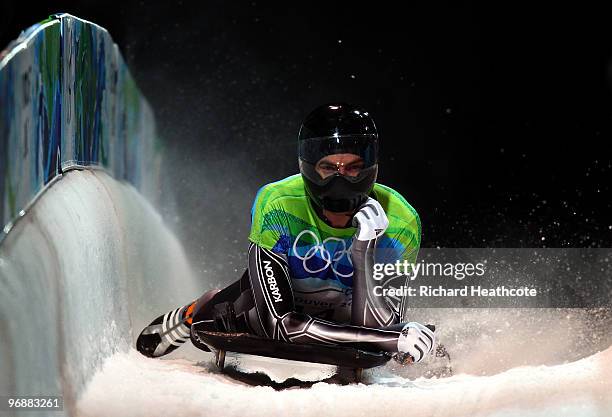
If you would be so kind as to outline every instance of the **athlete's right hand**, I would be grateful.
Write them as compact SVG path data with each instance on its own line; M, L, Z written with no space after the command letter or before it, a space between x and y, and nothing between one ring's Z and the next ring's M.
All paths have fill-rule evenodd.
M402 363L410 362L409 359L415 363L420 361L433 350L435 339L434 332L427 327L417 322L408 322L403 328L400 336L398 340L398 354L395 359Z
M353 226L358 228L357 229L355 236L357 240L366 241L372 240L382 235L389 225L389 222L383 209L379 202L372 198L368 198L366 202L354 216L352 222Z

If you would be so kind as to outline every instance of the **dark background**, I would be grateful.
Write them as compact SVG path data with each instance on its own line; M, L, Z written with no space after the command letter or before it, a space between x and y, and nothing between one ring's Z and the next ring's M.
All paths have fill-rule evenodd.
M5 45L23 29L55 12L64 11L104 26L118 44L135 78L156 112L159 133L166 144L162 214L187 245L189 254L203 272L220 272L229 264L241 268L250 218L250 206L259 186L297 172L296 137L302 118L315 106L332 100L360 103L374 115L381 135L382 154L379 181L398 190L421 213L424 247L612 247L611 176L612 158L607 145L612 135L612 25L605 9L586 5L532 4L496 6L454 2L415 2L398 9L397 3L317 2L287 2L274 5L261 2L137 2L114 5L108 2L68 1L40 7L24 2L1 5L1 44Z

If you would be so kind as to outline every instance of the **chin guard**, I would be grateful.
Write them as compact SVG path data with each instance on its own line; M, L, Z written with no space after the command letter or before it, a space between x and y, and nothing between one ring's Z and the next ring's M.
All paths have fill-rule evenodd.
M313 202L321 208L334 212L353 212L366 202L371 192L377 177L378 169L378 165L376 164L368 168L363 169L359 175L355 177L350 177L338 174L333 175L324 179L316 172L314 165L300 159L299 164L305 187L307 193Z

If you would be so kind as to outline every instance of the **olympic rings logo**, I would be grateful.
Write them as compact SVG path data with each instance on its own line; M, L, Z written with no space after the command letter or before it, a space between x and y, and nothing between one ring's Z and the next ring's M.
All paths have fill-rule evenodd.
M336 275L347 279L353 275L353 270L348 274L343 274L337 271L337 267L340 260L345 256L352 268L352 261L350 255L350 244L347 248L346 242L342 239L334 237L328 237L320 243L318 236L313 232L309 230L303 230L296 238L293 244L293 252L298 259L302 260L304 270L313 274L321 272L330 267ZM315 243L303 256L299 254L297 247L301 237L306 234L311 236ZM310 269L307 264L308 261L314 257L318 252L321 258L325 263L324 267L317 269ZM339 242L342 246L342 248L334 253L333 258L328 249L326 249L325 244L331 242Z

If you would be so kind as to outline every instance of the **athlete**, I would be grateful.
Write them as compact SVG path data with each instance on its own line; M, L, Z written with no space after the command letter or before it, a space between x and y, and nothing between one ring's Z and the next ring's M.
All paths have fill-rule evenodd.
M191 303L160 316L141 332L136 347L145 356L158 357L171 352L191 338L197 344L197 329L221 332L246 332L262 337L294 343L317 343L357 347L365 350L391 353L400 363L419 362L433 350L435 333L427 327L415 322L402 322L405 300L375 295L374 286L395 282L393 277L378 282L373 275L373 263L415 262L420 243L421 228L418 214L400 194L390 188L375 182L378 170L378 134L372 116L361 107L342 103L320 106L306 117L298 134L298 158L300 173L262 187L257 194L251 210L251 230L249 235L248 266L241 278L222 290L209 291Z

